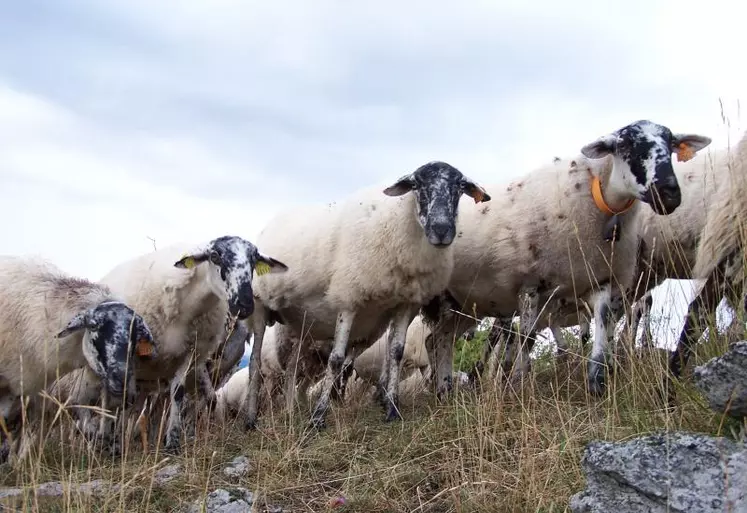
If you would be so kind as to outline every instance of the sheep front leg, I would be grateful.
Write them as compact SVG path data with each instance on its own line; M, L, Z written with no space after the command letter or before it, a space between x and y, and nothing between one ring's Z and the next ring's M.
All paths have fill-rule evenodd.
M187 357L179 367L170 384L170 409L164 450L168 453L173 454L178 454L181 449L180 442L182 418L182 409L185 392L185 388L186 376L190 367L191 359Z
M321 392L317 401L310 420L310 424L317 429L323 429L326 425L325 420L325 416L329 406L331 390L336 378L340 373L346 354L347 345L355 315L355 311L343 311L338 314L335 332L334 345L329 357L325 373L321 387Z
M208 370L206 361L202 361L197 364L198 389L207 406L208 414L212 413L215 407L216 401L216 393L210 373Z
M592 395L599 396L603 394L605 387L605 378L606 354L610 337L613 333L615 316L613 310L611 283L606 283L601 290L595 293L592 301L593 305L595 328L594 339L590 361L588 365L588 389Z
M533 346L534 329L538 317L539 303L539 294L536 287L522 287L519 293L519 312L520 316L519 347L516 347L516 342L517 337L509 337L506 343L506 350L505 357L507 361L506 365L516 373L515 377L520 378L526 374L529 370L530 362L529 354Z
M253 343L252 350L248 364L248 375L249 373L247 396L245 404L245 411L246 417L245 426L245 430L255 430L257 421L259 394L261 375L261 352L263 340L266 328L265 317L259 312L255 312L252 318L253 328Z
M386 421L401 420L401 416L398 409L400 374L401 361L403 356L407 330L414 317L414 308L408 305L398 310L392 319L387 339L387 353L380 377L380 388L385 391L384 404L386 411Z
M452 302L455 309L459 307L446 295L442 294L433 298L430 302L421 308L424 318L431 327L432 336L426 339L426 347L432 367L432 372L435 376L433 383L438 401L443 403L453 387L453 349L454 335L458 332L459 328L464 326L460 316L456 316L449 310Z

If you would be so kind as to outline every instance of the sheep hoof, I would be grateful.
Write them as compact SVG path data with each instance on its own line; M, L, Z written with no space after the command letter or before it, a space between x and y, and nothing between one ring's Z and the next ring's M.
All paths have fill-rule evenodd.
M312 417L309 423L310 427L311 427L319 431L326 429L326 422L324 418L322 417Z
M172 437L167 437L165 443L164 452L171 455L176 455L180 453L181 449L179 441L177 435Z
M597 362L592 362L593 368L589 370L588 385L589 392L594 396L599 397L603 395L605 390L605 380L604 369L601 364L593 365Z
M390 405L388 409L387 414L385 418L385 422L399 421L403 419L402 418L397 408L392 405Z

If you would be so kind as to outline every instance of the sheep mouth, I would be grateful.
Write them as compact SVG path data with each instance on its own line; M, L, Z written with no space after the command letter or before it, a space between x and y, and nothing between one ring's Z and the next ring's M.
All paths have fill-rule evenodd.
M681 204L681 193L679 189L657 188L654 186L646 193L642 199L645 202L649 204L654 212L660 215L668 215L673 213Z

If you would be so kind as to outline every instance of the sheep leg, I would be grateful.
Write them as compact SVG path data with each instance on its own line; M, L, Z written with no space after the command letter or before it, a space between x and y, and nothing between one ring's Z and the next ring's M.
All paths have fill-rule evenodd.
M208 413L212 413L215 407L216 399L216 393L211 376L207 368L206 362L203 361L197 364L198 384L199 391L204 399L207 406Z
M605 283L599 291L594 294L592 299L594 315L595 329L594 339L591 356L588 366L588 389L592 395L599 396L603 394L606 385L605 380L606 354L610 339L614 332L614 325L616 318L616 313L620 313L622 306L622 297L617 294L613 303L611 283Z
M653 302L653 297L649 291L640 301L641 305L637 314L636 323L632 332L634 341L637 334L638 325L642 322L644 327L642 342L642 347L651 349L653 346L653 338L651 330L650 315Z
M331 399L336 400L343 401L345 396L345 392L348 380L353 371L353 365L356 355L357 354L350 353L345 357L340 374L335 381L331 394Z
M519 302L520 328L518 336L519 342L517 349L516 342L517 337L507 337L505 357L508 363L504 363L504 369L511 369L511 371L516 372L515 376L520 378L528 372L530 367L530 360L529 355L534 343L533 337L535 332L535 327L538 316L539 304L539 293L535 287L522 287L519 293Z
M557 358L564 360L567 358L569 351L569 346L560 326L553 323L550 326L551 332L556 342L557 350Z
M185 392L186 377L190 367L191 358L186 358L177 370L170 384L170 409L164 450L168 453L173 454L177 454L181 451L180 439L182 428L182 409Z
M300 353L302 341L302 337L299 336L293 340L288 361L284 366L285 370L284 375L284 392L286 404L286 409L290 412L294 406L294 402L298 380L297 379L298 363L300 359Z
M329 357L321 388L321 392L316 402L315 407L311 415L310 424L317 429L322 429L326 427L325 418L326 413L329 408L330 395L332 387L345 359L347 346L355 315L355 311L343 311L338 314L335 332L334 345Z
M386 390L385 400L386 416L386 421L401 420L401 416L398 409L401 362L403 357L407 330L414 317L414 308L408 305L398 310L394 315L391 322L387 340L387 351L385 361L380 378L380 386Z
M425 320L432 326L432 337L426 340L426 346L430 363L435 361L435 369L432 368L432 372L435 376L433 383L438 401L443 403L453 388L453 344L456 333L460 333L459 329L464 326L461 316L455 316L450 310L451 302L456 310L458 307L448 295L441 295L434 298L421 309Z
M261 352L263 340L266 328L266 322L264 314L264 310L260 308L252 315L253 331L253 341L252 350L248 364L248 375L249 373L247 396L244 408L246 416L245 427L247 431L256 429L258 410L258 405L261 376Z

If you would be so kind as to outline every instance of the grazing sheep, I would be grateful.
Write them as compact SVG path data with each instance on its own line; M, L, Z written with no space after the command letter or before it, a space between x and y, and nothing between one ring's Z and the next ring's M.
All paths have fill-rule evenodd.
M205 362L226 338L227 328L233 317L255 323L264 323L264 309L259 305L255 306L252 287L252 274L255 269L265 272L284 272L286 268L284 264L259 252L252 243L236 236L222 236L198 247L188 244L177 244L133 258L116 266L101 281L123 296L146 320L151 328L158 351L157 358L138 361L136 371L138 387L159 391L158 380L169 381L170 409L164 450L173 453L180 451L182 406L189 369L194 369L199 389L210 408L215 404L215 392Z
M454 245L455 267L446 293L422 309L429 322L439 322L435 346L436 392L442 398L451 388L452 333L463 322L460 315L449 323L445 310L448 303L477 317L488 316L508 318L519 312L521 344L511 344L506 354L510 362L515 360L520 371L526 371L531 343L526 343L538 319L554 312L575 308L576 298L583 298L593 307L595 328L592 356L589 366L589 388L593 394L602 394L605 384L603 369L612 313L622 309L622 296L633 284L639 240L640 200L651 205L656 213L669 215L680 205L681 195L671 160L672 151L682 155L700 150L710 143L710 138L691 134L673 134L667 127L641 119L587 144L576 158L558 160L504 186L506 193L486 206L461 205L459 214L462 221L460 235Z
M0 417L4 424L15 424L22 396L34 396L53 382L56 376L63 376L85 366L105 385L105 392L116 400L126 395L129 401L134 397L133 363L136 352L155 355L153 339L147 323L105 285L70 276L50 263L41 260L3 255L0 259L0 386ZM28 446L25 439L21 444L20 457L25 455Z
M386 393L386 420L398 419L397 396L400 363L404 348L405 332L420 306L441 292L447 284L454 260L451 245L457 233L457 208L462 193L470 195L477 203L491 199L483 189L455 168L443 162L430 162L398 180L382 192L378 189L366 189L338 204L306 207L282 214L271 221L259 236L258 243L289 264L290 271L282 275L266 275L256 280L255 289L262 302L298 333L307 327L311 337L316 340L334 339L334 346L329 358L321 393L311 417L312 426L323 428L333 384L348 356L348 341L353 340L352 346L366 347L380 337L391 323L385 369L380 378L380 393ZM247 428L253 427L256 417L256 403L260 346L255 342L247 410Z
M695 297L690 303L676 348L670 355L669 368L674 377L679 377L682 371L686 367L694 345L697 340L699 321L706 311L714 311L721 296L725 294L732 306L742 305L744 296L744 241L745 233L744 224L747 216L747 133L745 131L735 150L728 158L721 158L719 177L726 181L712 205L701 235L692 276L695 279L704 281Z

